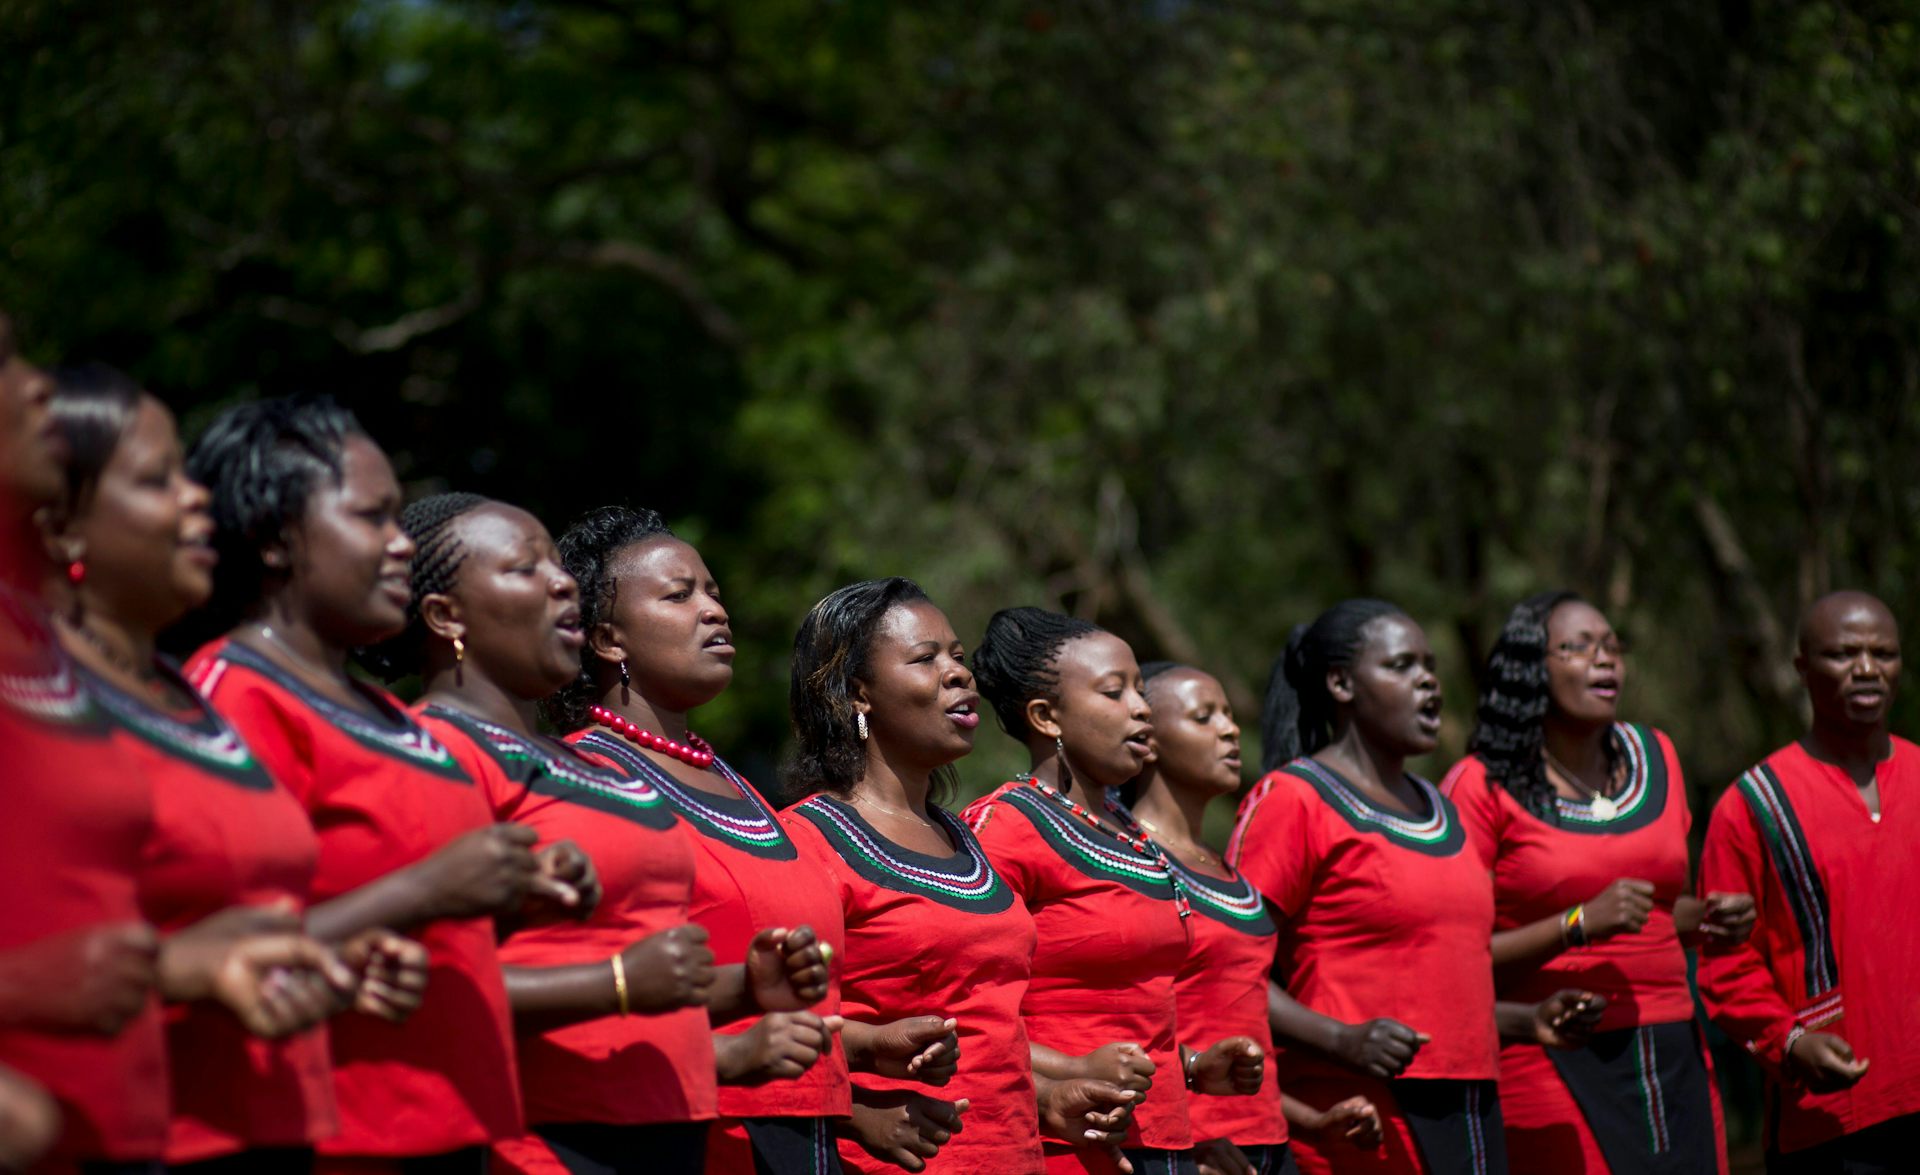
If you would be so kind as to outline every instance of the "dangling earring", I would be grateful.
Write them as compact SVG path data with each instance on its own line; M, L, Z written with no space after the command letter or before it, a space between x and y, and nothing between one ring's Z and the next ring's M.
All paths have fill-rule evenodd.
M82 625L85 609L79 592L86 575L86 568L83 560L75 559L67 565L66 572L72 595L71 623L77 628Z
M618 663L618 668L621 684L621 698L623 707L630 703L630 675L626 659L623 657Z
M456 685L464 685L464 673L463 666L465 650L464 639L457 635L451 640L456 661Z
M1073 783L1073 776L1067 759L1062 735L1056 735L1055 741L1059 768L1060 790L1063 795L1070 791Z
M863 742L869 740L869 728L865 712L856 712L856 726L858 737Z

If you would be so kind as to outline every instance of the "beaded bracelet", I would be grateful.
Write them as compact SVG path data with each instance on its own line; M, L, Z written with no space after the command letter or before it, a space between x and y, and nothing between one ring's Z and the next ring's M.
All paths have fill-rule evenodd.
M1571 907L1562 917L1560 928L1563 944L1575 946L1584 946L1587 942L1587 936L1584 927L1584 904Z

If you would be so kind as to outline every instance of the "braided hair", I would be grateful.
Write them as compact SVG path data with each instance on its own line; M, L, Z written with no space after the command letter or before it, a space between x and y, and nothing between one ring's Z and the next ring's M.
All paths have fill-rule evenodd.
M458 518L493 502L480 494L449 492L429 496L409 504L401 512L400 525L415 545L415 554L409 569L410 595L406 608L406 625L399 633L375 645L356 650L355 658L364 668L389 683L423 672L428 634L421 612L421 601L430 594L449 592L468 553L458 541L452 525Z
M1564 604L1583 601L1577 593L1559 589L1526 597L1512 609L1488 658L1484 688L1478 702L1475 726L1468 742L1468 752L1481 758L1488 779L1505 788L1524 808L1547 823L1559 824L1555 790L1546 777L1544 753L1544 720L1551 708L1547 662L1548 622L1553 612ZM1622 752L1611 732L1604 746L1610 772L1614 768Z
M222 412L191 446L186 459L187 474L209 490L216 530L212 542L218 557L211 600L165 635L168 647L184 653L236 626L259 604L270 575L260 555L266 546L283 540L286 531L301 519L311 494L325 483L338 484L343 474L343 451L349 438L368 435L354 416L327 396L298 396L237 404Z
M837 589L814 605L802 622L795 638L788 703L796 742L783 774L786 798L796 801L823 790L843 797L865 776L866 754L858 735L853 700L855 683L867 678L873 639L885 617L897 606L929 599L920 585L901 576L859 582ZM937 802L952 794L958 784L953 768L949 765L934 772L932 798Z
M990 619L974 658L974 674L979 691L989 701L1004 732L1024 744L1032 732L1026 716L1026 703L1037 697L1057 701L1059 680L1055 664L1059 650L1068 642L1103 630L1087 621L1034 607L1016 607L997 611Z
M92 363L52 372L56 391L50 405L51 415L67 444L63 507L69 515L83 508L96 490L100 477L135 419L144 392L130 377L104 364Z
M572 524L557 540L557 549L566 568L578 584L583 632L590 634L611 616L618 585L612 568L618 554L628 547L658 537L673 537L673 533L656 511L609 505L592 511ZM605 670L590 640L581 647L581 669L574 680L540 705L544 717L557 730L566 734L589 725L591 709L603 695L598 675Z
M1382 600L1359 598L1344 600L1323 612L1312 623L1296 625L1270 673L1261 715L1262 773L1270 772L1296 758L1317 751L1332 741L1338 705L1325 686L1328 671L1351 665L1362 644L1364 628L1381 617L1405 615L1400 607Z

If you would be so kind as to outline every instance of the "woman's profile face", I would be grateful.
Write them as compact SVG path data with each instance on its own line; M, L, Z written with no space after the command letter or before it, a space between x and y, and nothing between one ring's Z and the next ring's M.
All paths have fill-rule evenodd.
M1585 725L1611 725L1616 719L1618 698L1625 681L1626 663L1619 639L1601 611L1584 601L1568 601L1554 608L1548 619L1546 661L1549 694L1553 713L1565 719Z
M331 645L348 648L375 643L398 633L404 627L410 592L408 573L415 546L400 525L401 490L386 454L370 438L353 434L342 444L340 477L322 481L308 497L299 521L289 528L285 545L289 601Z
M663 535L638 541L614 553L610 566L613 600L606 617L609 635L626 659L633 688L654 703L683 713L711 701L726 689L732 680L735 653L728 614L721 602L719 586L698 552L681 539Z
M980 719L980 701L965 659L965 650L944 613L927 600L916 600L892 606L876 628L867 651L865 679L858 684L864 696L869 733L868 753L929 769L947 765L971 752Z
M1053 663L1058 679L1058 696L1052 707L1070 769L1093 789L1118 786L1135 777L1150 757L1154 727L1138 664L1128 643L1109 633L1096 631L1073 639L1060 646Z
M1151 704L1156 770L1172 790L1199 790L1210 797L1231 794L1241 785L1240 731L1220 681L1200 670L1184 667L1165 671L1148 682L1147 694Z
M503 503L490 503L462 514L450 524L456 529L452 537L464 554L448 596L457 608L467 663L514 697L530 700L544 699L576 676L583 637L577 585L565 568L546 528L531 513Z
M208 491L187 475L173 414L154 397L142 395L127 428L102 469L92 493L64 527L78 540L86 570L84 589L90 602L118 621L147 634L158 632L210 598L217 557L211 544L214 527Z
M1362 630L1362 640L1350 666L1344 672L1347 683L1347 702L1353 723L1369 743L1408 757L1429 753L1437 747L1443 697L1437 673L1437 662L1422 628L1409 617L1391 613L1370 621ZM1330 675L1330 686L1340 672Z

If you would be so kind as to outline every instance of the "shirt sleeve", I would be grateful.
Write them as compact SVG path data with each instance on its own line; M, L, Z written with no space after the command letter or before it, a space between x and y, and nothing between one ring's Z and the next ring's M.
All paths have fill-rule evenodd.
M1455 806L1469 841L1487 869L1491 870L1495 867L1505 826L1504 814L1495 791L1496 785L1487 776L1484 766L1477 758L1469 756L1454 765L1439 785L1442 792Z
M311 812L320 802L320 781L316 774L313 735L306 716L292 709L270 686L228 663L205 698L235 729L270 775Z
M1049 853L1025 816L1012 810L1006 802L997 800L971 805L963 815L994 868L1031 909L1041 896L1044 876L1042 854Z
M527 794L527 788L523 782L510 779L501 763L462 730L441 718L416 712L414 717L439 742L444 746L471 780L496 821L510 822Z
M1736 786L1724 792L1711 815L1701 862L1698 892L1749 893L1755 898L1758 917L1754 934L1745 943L1707 942L1698 959L1697 981L1702 1001L1715 1024L1749 1051L1762 1066L1777 1075L1783 1063L1786 1040L1795 1015L1778 988L1759 945L1771 921L1787 912L1769 908L1766 850L1743 797Z
M1290 919L1304 910L1317 868L1314 829L1314 813L1307 805L1304 785L1285 773L1274 773L1257 785L1244 804L1229 846L1229 864L1247 878L1275 908Z
M851 922L854 917L854 891L845 862L826 840L819 830L803 815L790 809L778 813L777 817L800 854L820 867L834 887L836 897L847 920Z

